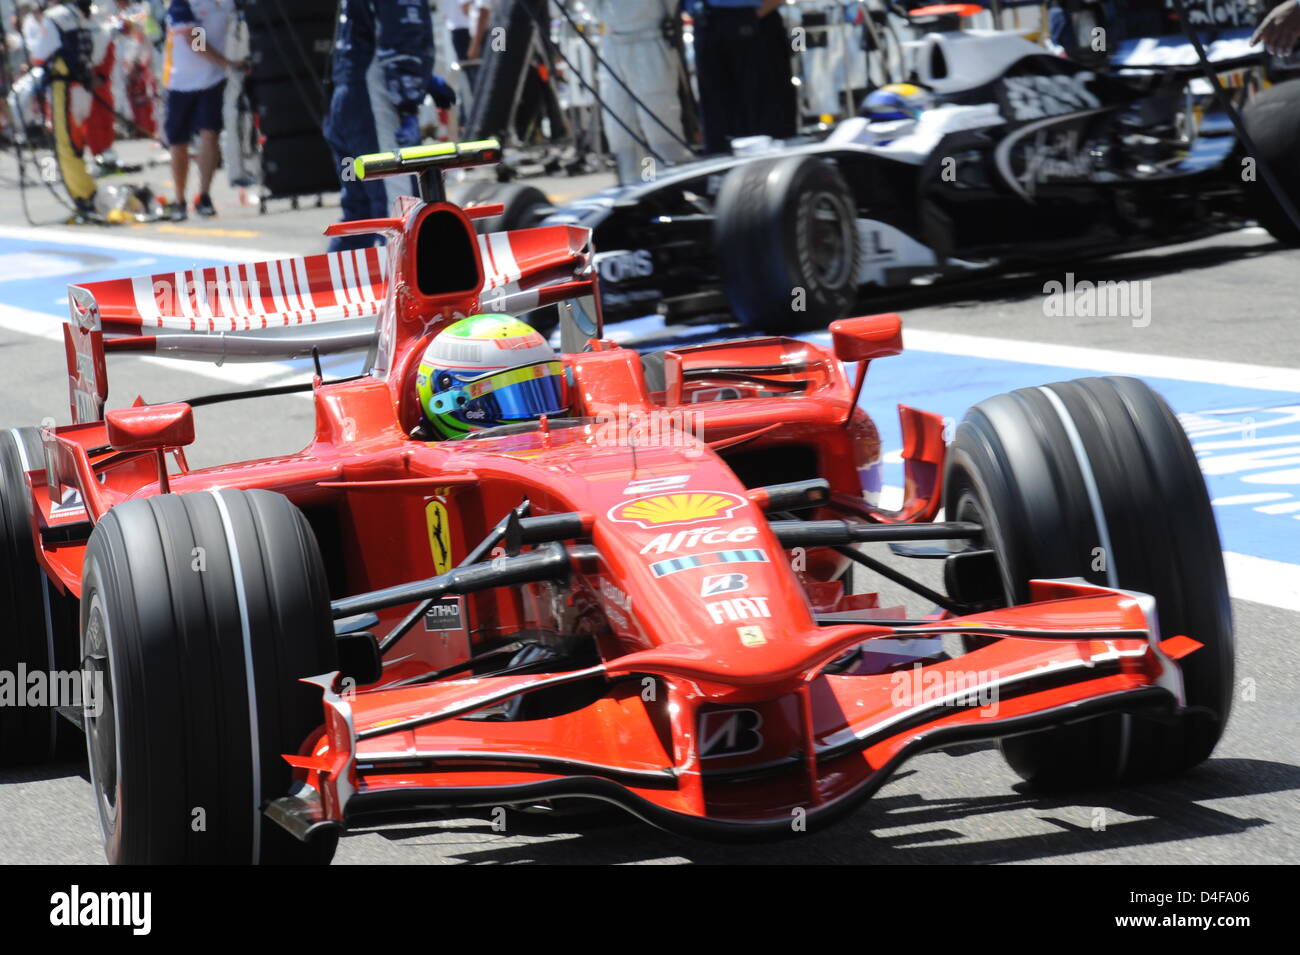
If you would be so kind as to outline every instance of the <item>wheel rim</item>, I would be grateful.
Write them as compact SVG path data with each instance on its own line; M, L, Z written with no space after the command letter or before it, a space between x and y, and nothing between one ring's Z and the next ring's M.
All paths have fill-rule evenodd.
M86 625L82 640L82 666L84 674L93 681L98 674L101 681L99 714L92 714L89 697L82 700L91 781L105 841L109 840L116 827L120 783L119 768L121 763L120 736L115 700L116 696L110 653L111 640L107 616L98 593L93 593L89 602Z
M852 259L852 239L851 230L856 227L850 216L846 216L841 198L830 192L822 191L814 194L807 206L810 227L808 234L812 255L812 261L818 284L824 287L838 288L847 284L851 279Z

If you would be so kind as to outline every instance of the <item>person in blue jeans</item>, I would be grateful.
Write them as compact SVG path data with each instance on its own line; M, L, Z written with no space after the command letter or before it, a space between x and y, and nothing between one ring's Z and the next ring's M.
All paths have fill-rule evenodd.
M409 177L394 177L368 182L355 180L350 161L358 156L420 143L418 109L430 89L434 60L433 24L427 0L342 0L331 63L334 88L323 132L335 158L340 177L342 221L389 216L393 198L412 189ZM329 251L369 247L377 241L376 235L338 236L330 240Z

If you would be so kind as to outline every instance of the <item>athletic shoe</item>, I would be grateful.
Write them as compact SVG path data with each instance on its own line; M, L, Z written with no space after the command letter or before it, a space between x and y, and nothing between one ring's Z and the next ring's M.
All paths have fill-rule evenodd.
M183 201L171 203L169 207L169 217L172 222L178 222L185 221L188 217L185 203Z
M204 193L197 196L194 205L194 210L197 215L205 217L211 217L216 215L216 211L208 194Z

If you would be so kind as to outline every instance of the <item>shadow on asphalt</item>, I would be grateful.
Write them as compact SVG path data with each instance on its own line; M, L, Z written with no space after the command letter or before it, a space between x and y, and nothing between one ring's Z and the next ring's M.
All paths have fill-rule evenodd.
M1264 818L1237 816L1204 804L1213 799L1300 790L1300 767L1262 760L1216 758L1174 782L1061 795L1038 795L1022 787L1005 795L949 798L917 794L881 795L870 800L848 819L831 828L780 842L750 845L729 845L691 841L655 829L616 810L560 817L512 812L507 817L508 836L548 840L492 846L493 837L500 837L488 812L442 816L456 819L455 836L465 836L464 861L495 864L546 863L624 864L673 857L698 863L759 864L835 863L901 864L985 864L1044 860L1081 853L1233 834L1274 823ZM953 826L973 816L1028 810L1059 831L988 840L970 840ZM429 837L437 828L439 819L426 816L424 824L390 824L384 829L361 829L395 842ZM1063 817L1066 810L1073 818L1111 818L1102 830ZM437 842L442 856L457 856L455 838ZM889 834L888 830L907 826L907 833ZM901 772L894 781L913 774Z
M859 308L868 307L877 311L903 311L925 307L965 304L974 300L981 304L1018 301L1043 294L1045 281L1060 281L1066 271L1075 272L1078 281L1088 280L1093 282L1150 279L1231 263L1283 251L1288 248L1274 240L1256 246L1228 243L1197 247L1179 252L1164 251L1165 247L1157 247L1119 257L1101 256L1074 261L1067 270L1059 264L1034 268L984 272L937 281L932 285L865 293L859 300Z

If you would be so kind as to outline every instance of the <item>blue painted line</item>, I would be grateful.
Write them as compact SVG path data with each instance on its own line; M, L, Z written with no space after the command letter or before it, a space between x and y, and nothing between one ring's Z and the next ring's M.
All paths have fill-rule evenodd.
M1268 501L1221 504L1215 508L1224 549L1290 563L1300 563L1300 394L1143 376L1183 420L1205 471L1212 500L1269 494L1277 496ZM985 398L1015 389L1102 374L1079 369L910 350L897 357L872 363L861 403L877 423L886 451L902 448L895 404L902 403L960 421L969 407ZM901 485L901 465L887 466L885 483ZM1259 507L1279 509L1294 503L1296 510L1271 513Z
M172 272L198 267L229 264L225 261L165 255L128 250L0 238L0 303L65 317L67 313L66 285L145 274Z

